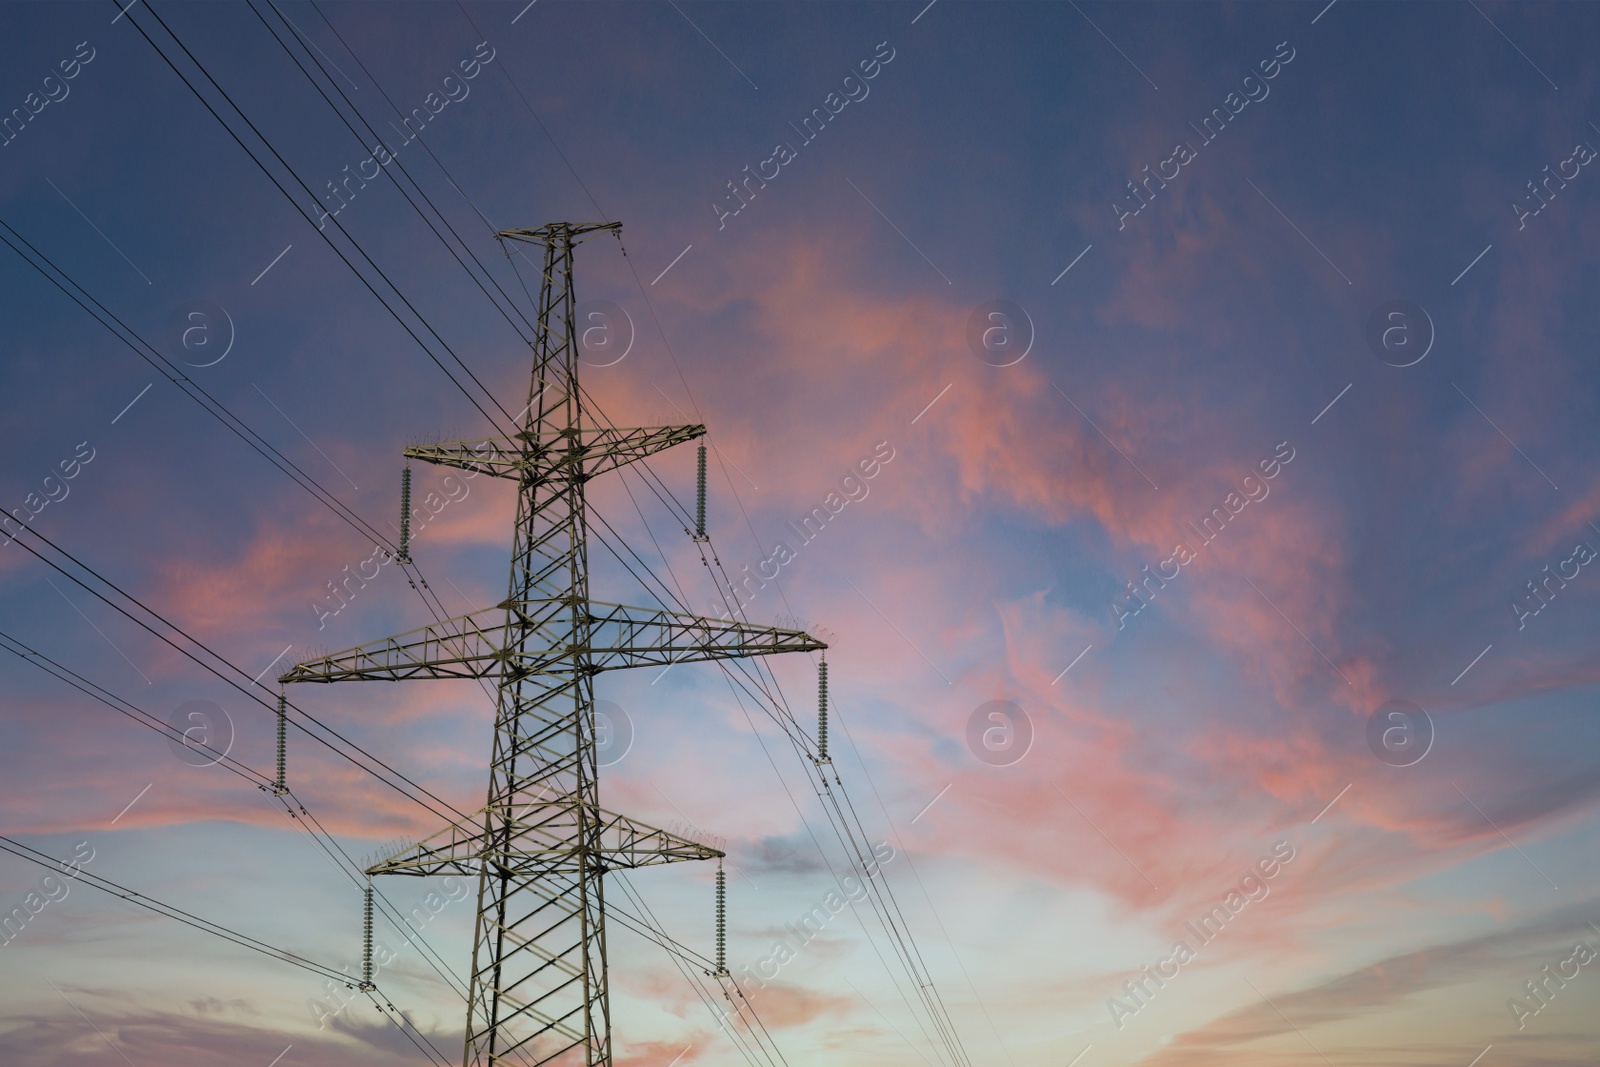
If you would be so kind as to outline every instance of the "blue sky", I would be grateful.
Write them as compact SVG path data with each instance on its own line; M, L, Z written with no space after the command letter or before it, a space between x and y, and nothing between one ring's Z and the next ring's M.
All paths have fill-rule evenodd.
M578 299L610 302L623 360L582 368L583 384L618 425L704 421L711 431L711 543L729 571L798 548L748 614L828 631L841 770L871 837L897 850L885 869L974 1063L1106 1065L1592 1063L1600 979L1584 966L1541 1005L1523 985L1600 938L1596 884L1595 577L1580 544L1600 551L1594 292L1600 235L1592 7L1543 4L538 4L12 5L0 47L0 112L22 108L0 149L0 220L183 372L173 383L9 249L0 249L2 503L30 529L0 551L0 631L164 721L205 700L233 757L270 772L273 716L23 549L28 544L87 581L43 536L247 673L423 625L429 617L393 566L329 615L330 591L374 546L180 389L202 390L374 528L397 521L402 447L493 432L430 355L516 412L527 397L528 263L504 258L490 230L606 218L625 228L578 251ZM295 818L239 777L184 761L162 738L12 654L0 658L0 833L60 858L87 841L92 873L335 967L358 960L360 895ZM0 948L0 1058L16 1064L400 1061L418 1052L363 999L319 1030L317 979L76 884ZM631 718L634 744L602 778L606 806L728 839L731 965L753 967L832 884L812 835L826 823L775 726L709 666L604 676L597 691ZM790 1062L942 1063L855 910L840 914L755 1001ZM473 685L305 687L304 707L459 807L481 804L493 712ZM732 1064L739 1055L658 948L620 931L611 944L618 1062ZM445 608L460 613L503 598L512 490L478 478L419 535L414 551ZM438 820L319 747L290 751L295 794L352 856L436 831ZM701 611L717 596L681 523L636 480L592 484L593 508ZM1280 841L1296 858L1131 1016L1112 1003ZM403 953L382 989L450 1057L461 1046L462 1001L417 952ZM686 864L630 877L673 937L709 951L711 870ZM969 747L969 720L993 699L1020 707L1034 739L1024 758L996 767ZM1425 711L1433 745L1409 767L1368 746L1368 720L1395 699ZM802 548L789 530L876 449L894 457ZM468 968L472 902L451 901L429 916L425 938L457 976ZM970 323L1004 300L1020 362L972 348ZM22 905L45 872L10 855L0 861L0 915ZM596 548L595 595L646 604L650 594ZM771 664L793 706L813 706L814 662L798 655ZM376 153L331 106L381 132L394 160L330 193ZM784 155L792 154L735 215L727 184ZM686 501L694 456L678 448L651 466ZM403 147L394 126L416 107L437 112ZM393 878L402 911L439 887ZM417 468L418 494L447 491L440 470ZM795 128L819 107L832 116L809 140Z

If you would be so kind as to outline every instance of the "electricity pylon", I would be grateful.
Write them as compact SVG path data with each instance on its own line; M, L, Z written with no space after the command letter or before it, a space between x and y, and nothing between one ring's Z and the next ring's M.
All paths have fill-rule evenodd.
M825 649L806 633L589 599L585 484L598 475L703 435L704 425L619 429L586 424L578 385L572 273L574 247L590 234L620 231L620 223L554 224L496 235L545 248L529 401L521 431L511 439L491 438L404 449L406 457L513 480L519 488L508 597L498 605L298 665L280 677L281 683L430 678L494 679L499 689L487 805L477 813L367 869L370 875L476 875L479 891L463 1067L494 1067L500 1063L612 1065L603 875L609 870L721 857L724 853L600 807L592 677L605 670Z

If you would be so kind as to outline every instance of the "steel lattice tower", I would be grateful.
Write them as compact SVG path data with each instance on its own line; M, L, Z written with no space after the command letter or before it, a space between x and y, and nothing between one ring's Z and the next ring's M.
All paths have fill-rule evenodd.
M481 811L367 869L370 875L475 875L479 888L463 1067L491 1067L503 1063L611 1065L612 1059L603 875L609 870L721 857L724 853L600 807L592 677L611 669L825 649L825 644L803 633L589 599L585 484L598 475L703 435L704 425L620 429L586 424L578 385L572 250L592 233L619 232L621 223L553 223L536 229L504 231L497 237L544 247L529 403L521 430L512 439L491 438L404 449L406 457L513 480L519 489L508 596L502 604L292 667L279 680L284 683L431 678L493 679L499 688L487 803Z

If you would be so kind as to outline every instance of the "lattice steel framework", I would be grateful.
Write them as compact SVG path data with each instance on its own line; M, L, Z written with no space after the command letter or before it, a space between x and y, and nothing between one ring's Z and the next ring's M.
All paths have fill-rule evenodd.
M405 449L406 457L516 481L520 488L508 596L500 605L294 666L280 683L433 678L493 678L499 689L487 804L477 814L368 868L368 874L476 876L479 889L464 1057L465 1067L502 1064L612 1064L603 877L607 870L722 857L722 852L603 809L598 801L593 675L618 668L825 649L825 644L803 633L589 599L584 485L590 478L704 434L704 425L619 429L586 425L578 384L573 282L573 248L589 235L620 231L620 223L553 223L536 229L504 231L497 237L544 247L528 409L514 439L491 438Z

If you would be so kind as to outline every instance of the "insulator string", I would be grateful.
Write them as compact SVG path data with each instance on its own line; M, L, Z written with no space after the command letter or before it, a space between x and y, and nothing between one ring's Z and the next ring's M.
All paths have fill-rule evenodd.
M286 777L286 742L287 708L286 695L280 687L277 708L276 739L276 778L272 788L275 795L282 795L287 792Z
M366 882L364 898L363 949L363 976L361 988L369 991L375 989L372 979L373 909L373 889L370 873Z
M410 529L411 469L408 462L404 467L402 475L400 537L399 550L396 561L404 565L409 565L412 561L409 555Z
M697 456L697 493L695 541L704 542L708 540L706 532L706 463L707 459L706 445L698 445Z
M831 763L828 753L828 666L824 655L819 664L819 701L818 724L818 754L816 762L820 764Z

